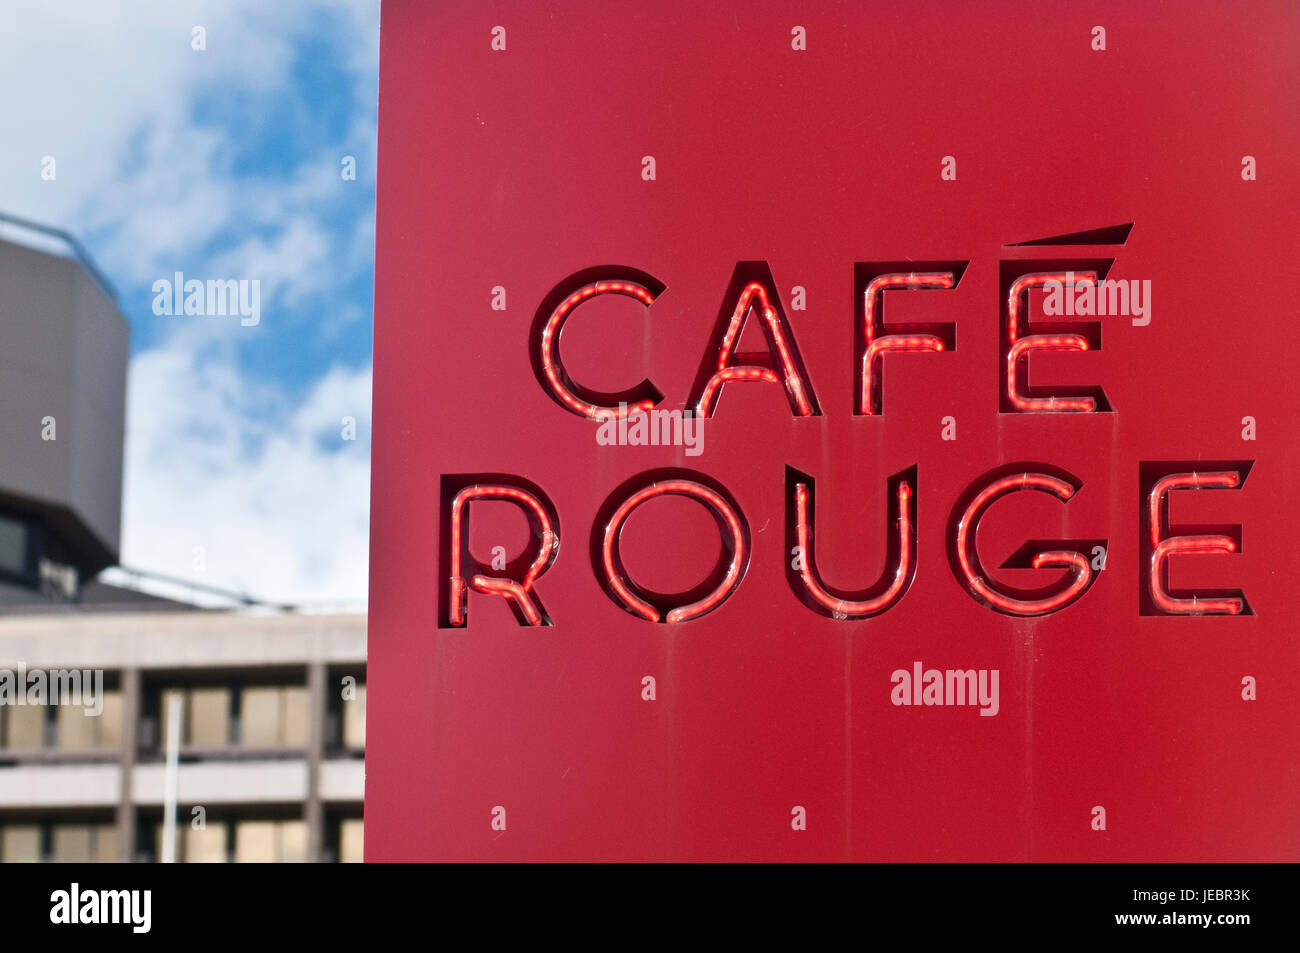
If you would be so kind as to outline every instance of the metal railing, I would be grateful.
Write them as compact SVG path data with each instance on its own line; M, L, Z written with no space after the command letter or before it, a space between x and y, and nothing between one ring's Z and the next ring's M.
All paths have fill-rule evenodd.
M35 232L63 243L71 253L69 257L73 258L83 267L116 306L119 300L116 289L100 271L82 244L69 232L38 223L0 211L0 240L10 240L9 228L15 228L21 231Z
M192 596L202 594L213 596L247 607L267 608L285 612L297 612L300 607L293 604L276 602L255 597L247 593L231 590L181 577L172 576L156 572L119 565L110 568L126 577L115 581L141 592L149 592L139 583L152 581L161 583L188 591Z

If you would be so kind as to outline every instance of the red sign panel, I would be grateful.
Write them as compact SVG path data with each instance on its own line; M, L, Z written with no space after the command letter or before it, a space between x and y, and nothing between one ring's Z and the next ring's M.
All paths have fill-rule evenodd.
M820 4L385 3L382 20L367 820L369 859L1265 860L1300 857L1300 683L1291 491L1300 473L1294 211L1300 204L1295 54L1300 26L1291 5L1174 8Z

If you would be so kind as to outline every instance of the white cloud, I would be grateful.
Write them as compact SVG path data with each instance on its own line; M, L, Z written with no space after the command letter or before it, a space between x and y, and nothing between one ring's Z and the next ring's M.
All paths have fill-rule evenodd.
M81 232L108 230L114 239L97 249L102 267L120 279L146 283L187 263L226 227L281 224L293 215L308 216L339 184L339 160L344 153L358 156L359 187L373 182L378 10L376 2L305 0L267 4L261 0L176 3L165 0L122 4L98 0L5 0L0 31L0 58L8 75L23 78L24 91L6 101L0 156L0 210ZM347 41L344 63L359 78L352 91L358 116L344 135L284 180L234 174L230 141L236 132L273 138L281 131L238 122L232 130L202 125L194 116L196 102L204 98L226 105L266 106L292 90L293 38L335 21ZM196 53L189 44L193 24L206 29L207 50ZM48 155L56 158L57 179L41 179L41 160ZM263 282L281 283L277 274L267 274Z
M124 518L123 565L282 601L363 604L366 598L369 482L370 369L333 368L294 406L275 388L240 375L232 366L211 360L184 334L171 345L146 352L132 362L128 398L128 452ZM245 406L252 401L278 408L264 425L250 426ZM343 440L343 417L356 418L356 441ZM203 569L195 568L200 547Z
M318 321L312 332L327 342L364 315L350 302L314 313L311 306L369 266L374 221L368 212L342 227L321 217L340 187L339 160L346 153L358 157L356 188L373 188L379 0L131 0L1 0L0 62L16 87L0 118L0 210L97 237L93 251L114 283L144 285L182 269L189 277L260 278L264 322L295 308ZM286 388L241 370L236 342L250 340L229 323L202 319L168 325L158 345L133 356L130 368L123 535L123 564L279 600L364 600L367 578L369 368L334 367L296 401ZM318 31L332 23L344 44L339 65L353 72L352 119L339 141L322 144L298 167L283 173L235 171L230 141L235 133L273 139L278 130L204 123L198 103L256 109L296 91L291 73L295 40ZM343 415L358 418L358 441L346 444L338 437ZM50 183L40 178L41 159L55 156L58 177ZM206 29L206 52L191 50L191 28ZM195 546L204 547L206 570L195 571Z
M255 235L237 247L214 258L208 265L209 273L223 277L252 278L260 281L264 316L268 304L276 303L288 307L298 305L305 299L321 292L323 286L329 283L335 266L330 257L331 243L319 225L307 216L297 215L284 222L276 235L270 240Z
M113 221L125 222L141 211L148 220L154 204L173 205L194 195L197 214L221 209L201 194L213 186L201 162L220 148L220 142L190 125L191 106L200 90L219 88L229 95L280 90L287 83L291 49L284 30L277 31L261 8L281 9L281 24L291 4L263 4L255 0L233 0L229 3L111 2L104 0L5 0L0 41L0 58L9 76L19 79L23 88L7 98L4 119L5 150L0 150L0 204L10 212L62 224L95 225ZM147 168L157 198L121 185ZM201 53L190 49L190 28L200 22L208 32L208 49ZM41 181L38 163L45 154L56 157L58 177L52 182ZM176 226L205 222L201 214L179 218Z

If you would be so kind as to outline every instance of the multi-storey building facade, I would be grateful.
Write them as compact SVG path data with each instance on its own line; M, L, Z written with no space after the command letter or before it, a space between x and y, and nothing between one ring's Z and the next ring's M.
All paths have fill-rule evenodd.
M164 757L171 697L181 701L175 855L178 861L349 861L361 859L365 720L365 617L360 615L263 614L201 611L81 612L9 616L0 621L0 667L23 665L29 679L41 672L53 683L60 673L102 672L101 713L87 714L87 704L0 705L0 858L4 861L153 861L163 858Z
M118 564L128 329L111 287L70 236L0 215L0 861L304 861L361 859L365 715L366 616L204 609L100 581L102 571ZM170 781L175 794L174 834L164 818ZM178 752L170 772L164 758L174 733Z

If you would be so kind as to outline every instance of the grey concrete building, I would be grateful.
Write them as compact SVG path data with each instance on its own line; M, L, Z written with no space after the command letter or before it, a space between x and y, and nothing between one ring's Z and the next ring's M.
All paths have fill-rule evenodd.
M164 857L165 746L174 729L180 750L175 776L177 808L172 850L178 861L276 861L361 860L364 767L366 622L364 615L323 615L270 610L235 599L236 609L214 611L96 579L119 562L125 393L129 330L110 287L72 237L0 214L0 861L153 861Z
M0 705L0 860L55 860L152 861L162 858L164 759L169 697L181 698L176 859L184 861L279 861L360 860L364 769L366 625L364 616L153 611L49 613L0 617L0 667L47 673L72 670L102 671L102 713L89 716L86 704Z

